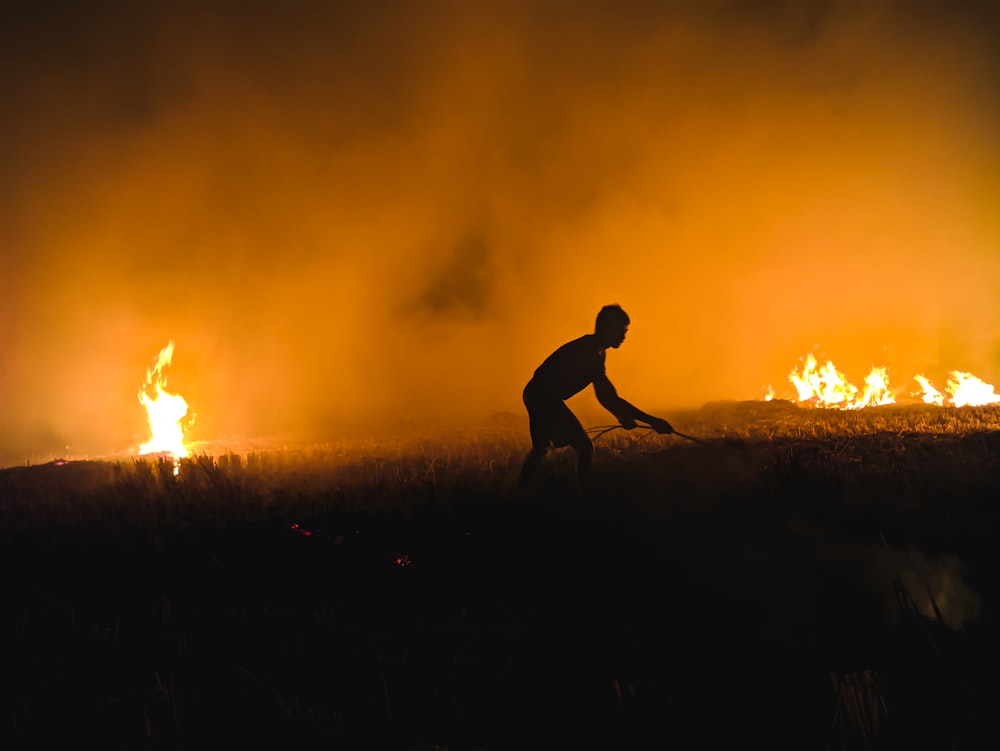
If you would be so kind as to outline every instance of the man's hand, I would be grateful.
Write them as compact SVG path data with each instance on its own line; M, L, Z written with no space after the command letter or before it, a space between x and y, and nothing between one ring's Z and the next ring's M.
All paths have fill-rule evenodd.
M673 427L665 420L661 418L655 418L648 422L650 426L657 434L669 434L674 432Z

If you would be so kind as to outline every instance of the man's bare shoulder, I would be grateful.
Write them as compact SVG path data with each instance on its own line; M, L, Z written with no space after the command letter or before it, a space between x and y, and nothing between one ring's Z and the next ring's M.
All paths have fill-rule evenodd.
M596 361L603 362L604 352L599 340L594 334L587 334L566 343L553 352L547 360L553 364L558 363L562 366L574 369L585 367Z
M568 342L558 349L564 350L583 351L598 351L600 347L595 334L586 334Z

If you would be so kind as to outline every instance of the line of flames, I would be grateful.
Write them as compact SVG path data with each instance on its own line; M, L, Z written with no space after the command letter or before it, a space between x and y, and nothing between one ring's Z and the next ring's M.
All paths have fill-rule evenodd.
M800 368L793 368L788 378L797 391L799 402L821 407L841 409L858 409L896 403L896 396L889 386L887 368L874 366L864 380L864 388L853 385L829 360L820 366L814 355L809 354ZM955 370L949 373L944 393L936 388L924 374L918 374L913 378L921 388L911 395L926 404L941 406L981 406L1000 403L1000 396L995 392L994 387L971 373ZM765 400L774 399L774 390L769 388Z

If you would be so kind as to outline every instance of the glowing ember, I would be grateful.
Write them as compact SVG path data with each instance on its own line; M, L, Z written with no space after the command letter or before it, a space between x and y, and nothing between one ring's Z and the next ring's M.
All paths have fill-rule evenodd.
M850 383L830 360L820 367L814 355L809 354L801 370L793 369L789 376L789 380L795 387L798 393L799 401L812 403L817 406L844 409L856 409L894 403L895 399L888 387L888 379L885 368L874 367L866 378L864 389L859 393L859 388Z
M153 438L140 446L139 454L166 453L177 459L188 456L189 452L184 444L182 420L187 416L188 406L183 397L165 391L166 380L163 370L170 365L174 349L173 341L160 351L154 369L147 371L146 383L139 391L139 399L147 411L147 419Z

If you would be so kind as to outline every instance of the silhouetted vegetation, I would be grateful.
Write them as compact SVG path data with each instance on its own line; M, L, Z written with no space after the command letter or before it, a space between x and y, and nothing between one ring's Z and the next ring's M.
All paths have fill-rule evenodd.
M502 415L476 433L451 432L191 457L179 463L157 458L58 463L0 470L0 528L5 576L0 625L0 733L19 745L91 741L103 748L198 747L249 742L285 747L501 749L587 746L609 748L667 747L684 739L709 748L735 736L740 745L797 748L971 748L992 746L996 686L997 500L1000 483L1000 408L883 407L848 413L805 409L783 402L733 402L670 416L675 429L700 441L641 430L597 432L593 483L577 493L572 450L552 451L524 491L515 486L528 443L524 421Z

